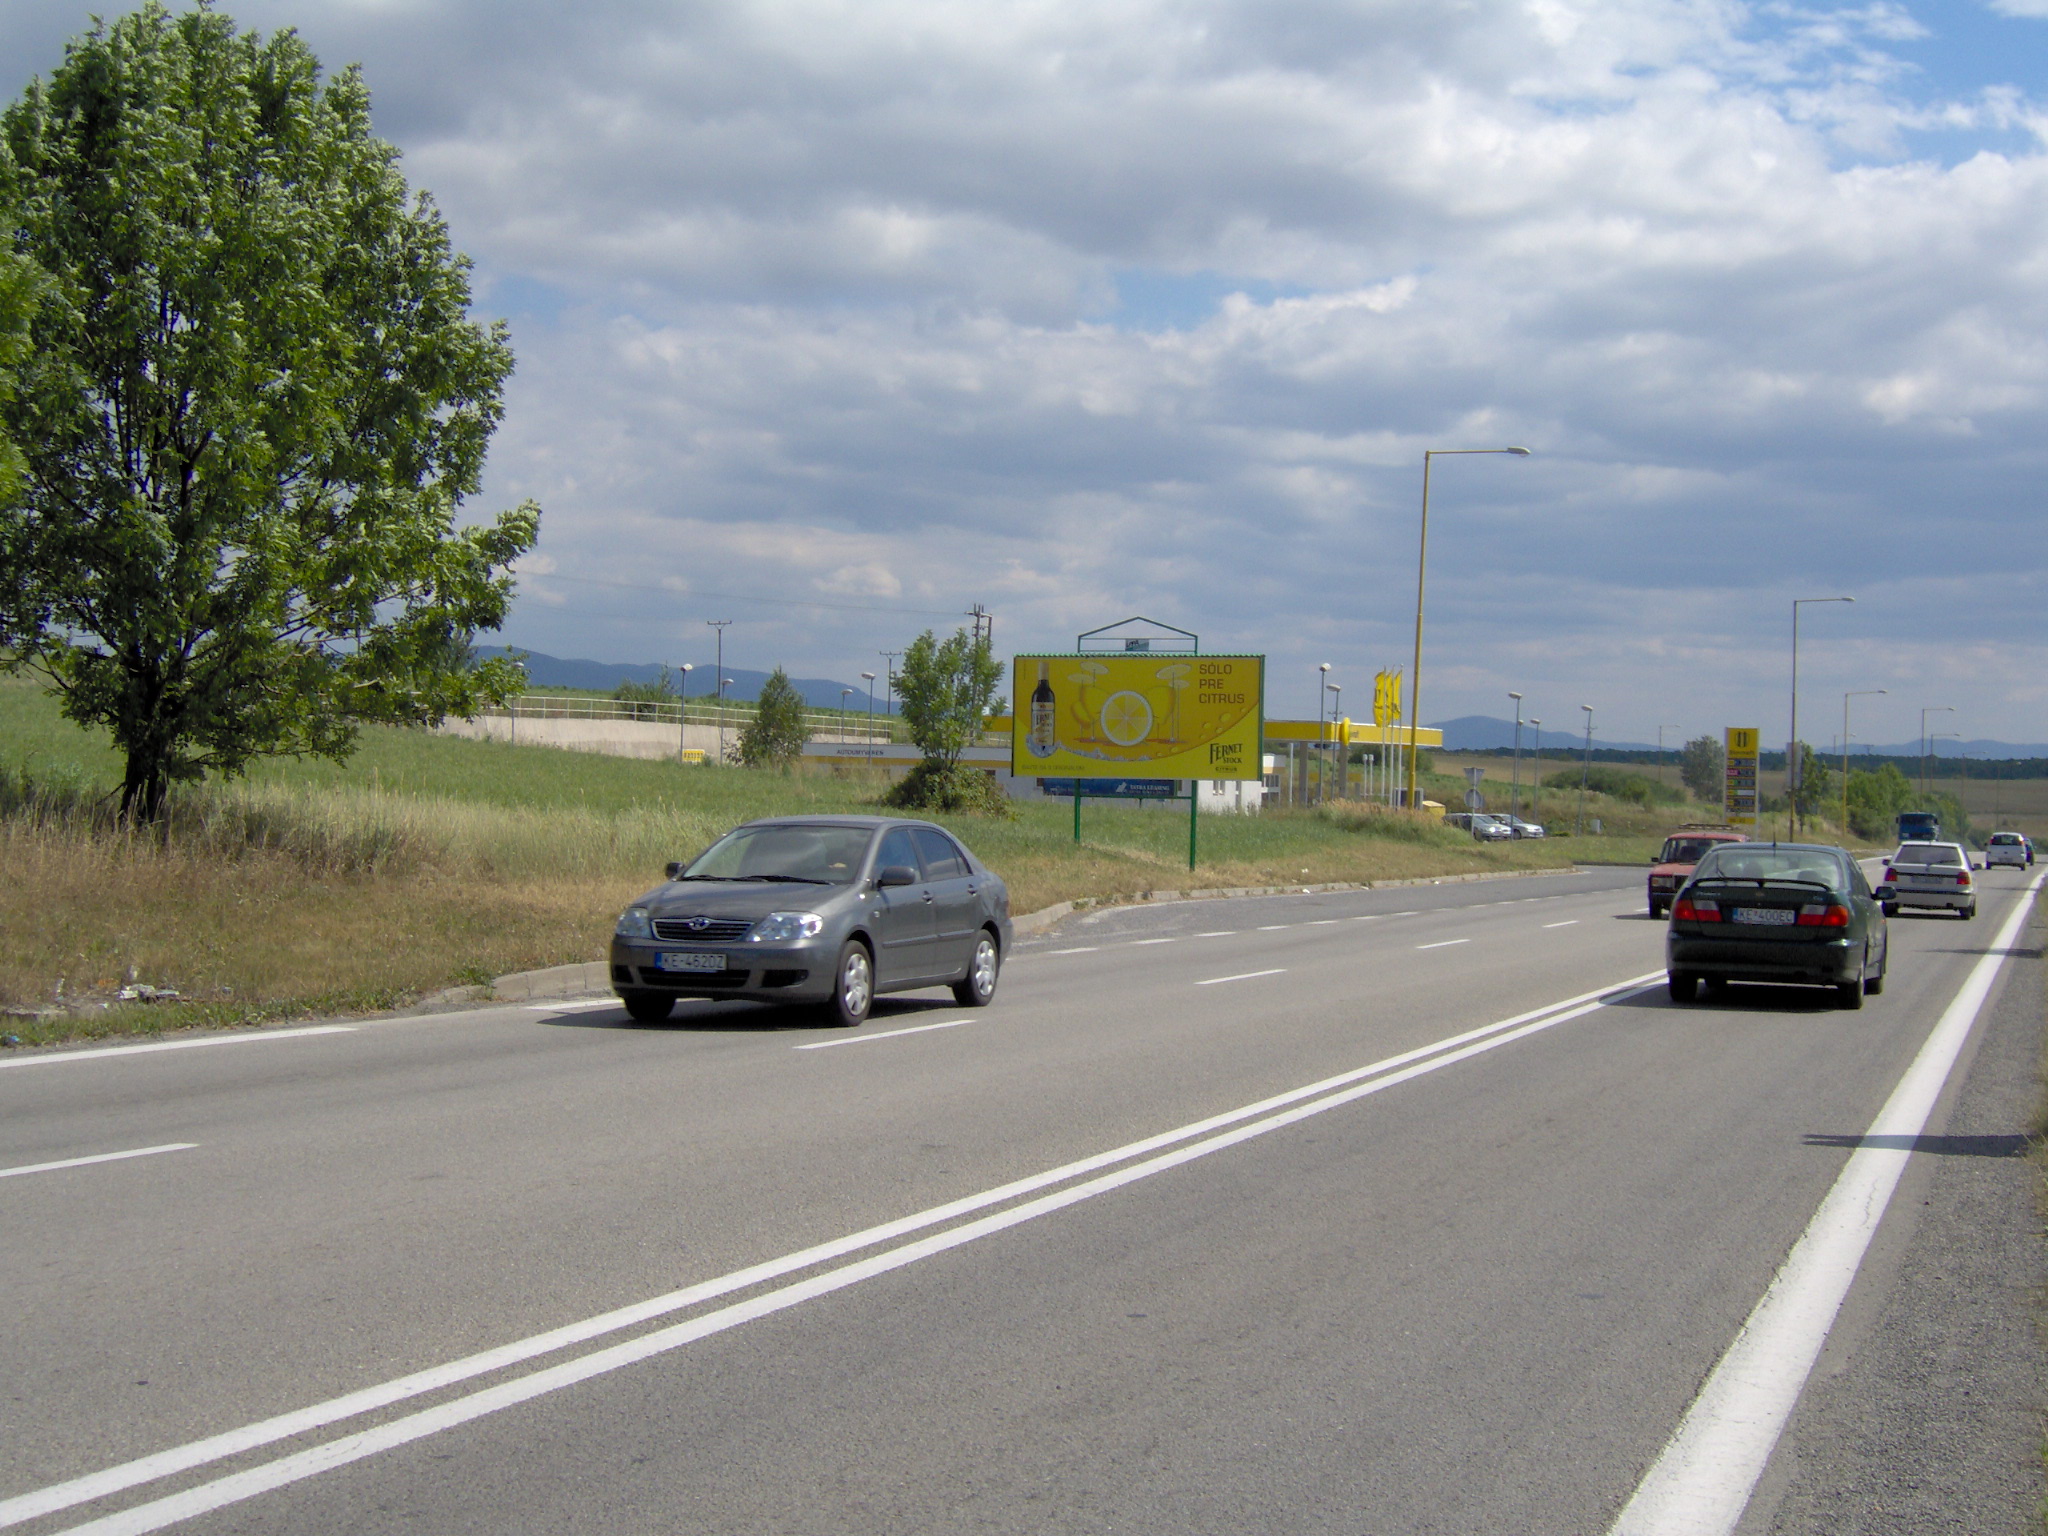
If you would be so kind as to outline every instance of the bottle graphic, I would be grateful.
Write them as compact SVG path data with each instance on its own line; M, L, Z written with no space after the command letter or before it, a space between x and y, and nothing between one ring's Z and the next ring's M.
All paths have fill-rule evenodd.
M1042 759L1052 756L1056 749L1055 714L1055 698L1049 682L1049 662L1041 660L1038 664L1038 680L1030 698L1030 718L1026 741L1027 750L1034 756Z

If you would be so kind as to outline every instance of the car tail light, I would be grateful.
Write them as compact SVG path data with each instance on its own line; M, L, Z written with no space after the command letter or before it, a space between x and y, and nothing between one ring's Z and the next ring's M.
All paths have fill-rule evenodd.
M1797 925L1835 928L1847 926L1851 917L1847 906L1836 903L1812 903L1802 907L1796 919Z
M1719 922L1721 918L1717 902L1710 899L1682 897L1674 904L1672 915L1674 919L1684 921Z
M1957 885L1966 887L1970 885L1971 881L1971 877L1969 871L1962 871L1958 873L1956 881Z

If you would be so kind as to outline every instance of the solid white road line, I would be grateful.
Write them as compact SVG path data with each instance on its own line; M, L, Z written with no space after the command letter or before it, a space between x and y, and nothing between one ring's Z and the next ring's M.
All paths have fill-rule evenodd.
M1588 1014L1605 1001L1628 996L1663 975L1656 972L1570 998L1403 1052L1357 1069L970 1196L654 1298L281 1415L0 1501L0 1528L9 1527L390 1406L583 1343L1035 1193L1317 1096L1449 1053L1462 1059L1498 1036L1501 1040Z
M286 1029L253 1031L249 1033L136 1045L53 1052L20 1057L0 1056L0 1069L17 1068L76 1062L84 1060L270 1041L356 1031L352 1025L323 1025Z
M1253 979L1285 973L1285 968L1276 968L1195 981L1194 985L1205 986L1248 979Z
M1463 944L1471 942L1468 938L1460 938L1450 940L1434 942L1415 946L1416 950L1426 950Z
M1082 1172L1182 1141L1174 1150L825 1273L508 1382L70 1529L62 1536L139 1536L411 1442L889 1272L1361 1099L1581 1016L1643 989L1659 972L1477 1029L1287 1093L938 1210L958 1214ZM469 1365L469 1377L509 1364L515 1345L238 1431L0 1502L0 1528L62 1509L430 1390L429 1384L369 1401L402 1385L423 1383ZM769 1278L766 1265L595 1320L591 1323L688 1305L680 1296L700 1300ZM889 1226L782 1260L783 1274L817 1263L828 1248L870 1246ZM897 1236L932 1222L918 1216L892 1225ZM540 1337L562 1339L579 1325Z
M1917 1054L1763 1296L1703 1386L1675 1433L1611 1529L1611 1536L1723 1536L1734 1530L1789 1419L1905 1167L1908 1147L1923 1129L1972 1030L2001 964L2030 911L2045 871L2034 877Z
M864 1033L840 1038L797 1045L794 1050L816 1050L865 1043L961 1026L976 1021L965 1018L871 1033Z
M194 1148L198 1144L176 1143L94 1155L51 1162L0 1169L0 1179L136 1158Z

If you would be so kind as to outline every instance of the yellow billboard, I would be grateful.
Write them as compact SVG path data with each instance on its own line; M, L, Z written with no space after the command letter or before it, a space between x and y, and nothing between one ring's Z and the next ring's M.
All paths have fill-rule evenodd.
M1246 780L1259 778L1263 711L1263 657L1126 653L1017 656L1013 663L1012 772L1019 775L1123 778L1139 771L1151 778Z

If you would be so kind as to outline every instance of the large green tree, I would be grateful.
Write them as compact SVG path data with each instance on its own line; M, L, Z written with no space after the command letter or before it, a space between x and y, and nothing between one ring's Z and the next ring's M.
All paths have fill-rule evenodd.
M1717 806L1722 804L1725 793L1725 749L1722 740L1710 734L1686 742L1680 755L1680 776L1689 791L1698 799Z
M896 685L902 714L910 737L932 769L950 772L966 747L976 742L983 729L1001 682L1002 668L985 638L972 637L963 629L941 642L930 629L912 641L903 656Z
M740 731L734 751L737 762L750 767L780 767L787 770L801 754L810 736L802 696L779 665L764 683L758 695L755 713Z
M354 68L323 82L317 61L293 33L247 34L209 5L177 17L155 3L73 41L62 64L0 115L0 213L10 245L38 269L28 353L0 410L0 428L22 453L22 486L0 509L0 663L44 676L74 721L108 728L126 756L122 809L142 819L161 815L169 785L273 754L345 756L362 721L431 722L518 691L511 662L469 663L471 637L502 624L511 596L510 563L534 543L540 513L531 503L480 524L461 519L461 501L476 492L513 360L503 329L470 320L468 269L429 198L410 194L392 147L371 133L368 90Z

